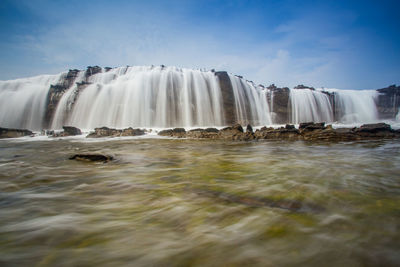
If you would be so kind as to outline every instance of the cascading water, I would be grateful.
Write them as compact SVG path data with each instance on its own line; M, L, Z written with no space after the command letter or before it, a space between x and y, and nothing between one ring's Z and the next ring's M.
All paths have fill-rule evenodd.
M44 119L44 114L46 107L46 101L48 92L51 84L55 84L64 77L67 73L62 73L57 75L44 75L28 78L6 81L0 81L0 126L11 128L25 128L33 130L41 130Z
M297 124L303 122L333 122L333 114L332 105L330 101L329 96L321 91L316 90L304 89L291 89L289 99L290 99L291 109L290 119L291 123Z
M329 89L329 91L334 93L335 103L336 116L339 122L347 124L356 123L361 123L376 122L378 119L378 113L377 108L375 103L378 96L378 92L374 90L345 90Z
M103 126L122 128L127 127L165 127L220 126L224 125L223 110L221 102L221 94L217 78L213 72L207 72L198 70L180 69L172 67L131 67L127 68L117 68L90 76L88 81L90 84L79 92L76 86L71 87L61 99L52 124L52 128L59 128L63 125L68 124L87 129ZM77 80L81 79L85 76L80 76Z
M378 92L374 90L343 90L331 89L327 90L293 89L289 91L283 88L273 89L257 86L239 77L221 72L194 70L160 66L158 67L123 67L111 69L90 68L86 71L73 70L55 75L46 75L8 81L0 81L0 127L17 128L25 128L33 130L40 130L44 128L59 129L64 125L70 125L85 129L91 129L104 126L116 128L137 127L155 128L174 127L195 127L222 126L236 122L245 125L249 123L255 126L270 125L277 121L281 123L322 122L337 122L346 124L374 122L379 118L376 104ZM396 101L393 102L393 108L397 108Z
M243 81L244 80L240 78L232 75L230 75L235 102L236 118L238 122L244 125L248 123L255 125L267 125L272 124L271 116L267 99L267 91L255 86L251 83Z

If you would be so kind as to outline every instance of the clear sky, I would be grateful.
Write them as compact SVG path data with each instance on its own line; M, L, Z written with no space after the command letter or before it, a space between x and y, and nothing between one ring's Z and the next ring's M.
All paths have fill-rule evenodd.
M90 65L108 66L112 67L131 65L172 65L180 67L224 70L266 85L273 83L282 86L293 86L301 83L317 87L331 87L347 89L376 89L395 83L400 85L400 1L350 1L309 0L260 1L164 0L123 1L82 0L74 1L38 0L34 1L2 0L0 4L0 79L4 80L43 74L53 74L73 68L83 69Z

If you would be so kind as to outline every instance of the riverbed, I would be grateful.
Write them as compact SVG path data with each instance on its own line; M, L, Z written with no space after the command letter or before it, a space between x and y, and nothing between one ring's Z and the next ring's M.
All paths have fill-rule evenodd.
M400 264L400 140L324 143L293 141L266 141L244 142L158 138L153 137L102 139L90 140L83 138L41 138L0 140L0 265L39 266L261 266L395 266ZM107 163L94 163L69 160L70 156L83 153L99 153L113 156L114 160Z

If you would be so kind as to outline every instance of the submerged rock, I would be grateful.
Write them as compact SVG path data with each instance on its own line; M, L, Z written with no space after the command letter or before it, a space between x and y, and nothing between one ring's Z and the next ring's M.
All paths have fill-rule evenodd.
M306 211L315 213L323 211L325 209L323 207L316 204L298 200L292 199L275 199L271 197L264 197L247 195L237 195L233 193L225 192L214 190L210 188L195 188L190 191L200 196L206 197L210 197L220 201L231 203L244 205L249 207L258 208L266 207L267 208L276 208L286 210L293 212L304 212Z
M20 129L2 128L0 126L0 138L16 138L26 136L32 136L33 134L33 132L29 130L25 129Z
M96 162L107 162L113 160L113 158L112 156L97 154L75 154L68 159L73 160L83 161Z

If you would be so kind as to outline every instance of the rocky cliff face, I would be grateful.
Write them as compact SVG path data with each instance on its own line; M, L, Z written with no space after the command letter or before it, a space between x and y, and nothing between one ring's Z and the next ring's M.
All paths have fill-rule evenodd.
M215 74L218 78L222 96L223 104L224 109L225 123L229 125L235 123L235 103L231 81L226 71L219 71L219 72L215 72Z
M399 110L400 104L400 86L392 85L391 86L377 90L379 93L377 104L378 111L381 119L390 119L395 117Z
M273 84L269 86L266 89L271 91L269 102L270 103L272 104L270 108L274 115L273 119L275 123L280 124L284 124L289 122L290 116L290 108L289 101L290 91L288 87L278 88Z
M69 71L57 84L51 85L48 93L45 117L46 126L49 127L61 98L70 87L77 86L73 96L77 98L80 92L84 90L89 84L89 77L102 71L107 72L112 68L104 68L104 70L98 66L89 66L84 73L75 69ZM273 84L267 87L261 86L259 88L267 91L266 97L269 104L273 123L280 124L290 123L292 108L290 102L290 89L287 87L278 87ZM231 78L226 71L213 71L218 80L221 90L224 120L224 125L231 125L239 122L236 116L237 113ZM396 117L400 106L400 86L393 85L388 87L377 90L379 94L376 103L380 119L392 119ZM341 112L338 108L335 102L335 93L322 92L328 96L332 107L334 120L337 121ZM316 91L313 87L302 85L298 85L294 89L309 90ZM244 108L248 114L250 108L247 104ZM79 74L83 79L78 79L82 82L76 83ZM247 82L242 77L238 76L243 82ZM245 97L249 97L247 94ZM247 122L241 122L242 124Z
M77 79L80 72L80 70L74 69L70 69L66 75L55 85L51 85L48 93L46 103L47 103L46 107L45 118L45 127L48 128L52 121L59 102L62 97L66 91L70 88L75 85L77 86L77 91L74 98L78 97L79 92L84 89L88 84L89 86L88 78L93 75L101 72L102 68L98 66L88 66L84 74L85 80L81 82L76 82ZM106 71L112 68L105 68Z

